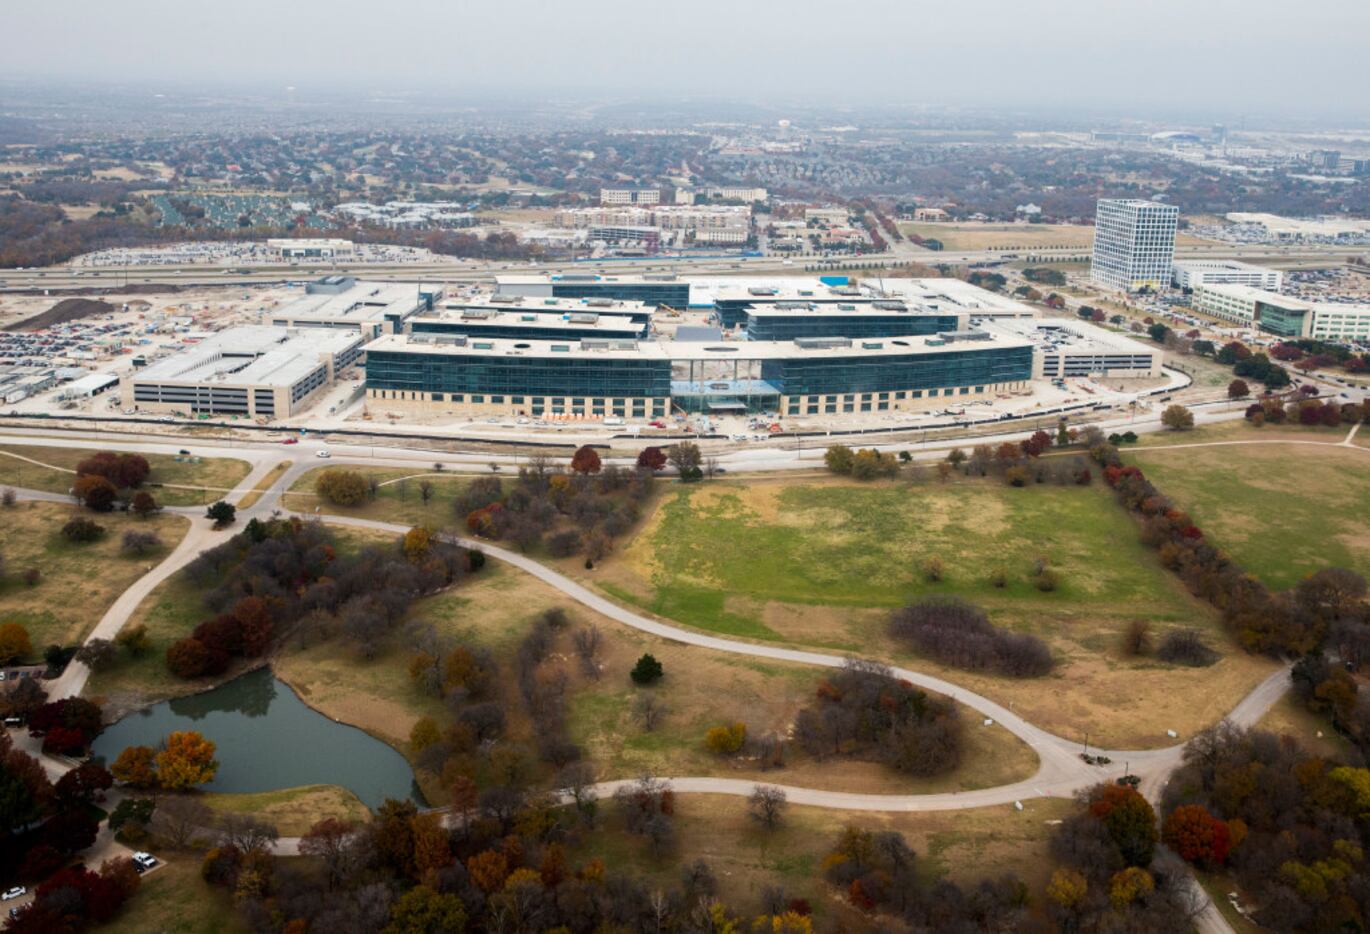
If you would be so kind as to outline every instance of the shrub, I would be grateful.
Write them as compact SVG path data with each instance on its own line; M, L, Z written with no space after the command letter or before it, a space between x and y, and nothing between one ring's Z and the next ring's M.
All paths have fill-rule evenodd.
M850 447L843 445L832 445L827 448L824 458L825 464L828 470L833 473L847 475L852 473L855 458L855 454Z
M936 557L931 557L924 562L922 568L924 577L927 582L934 583L942 582L944 575L944 567L942 561Z
M573 530L563 530L552 535L547 541L547 547L549 554L553 557L562 558L571 556L580 551L582 542L580 534Z
M141 556L160 547L162 543L156 533L136 530L127 530L122 537L121 547L124 552L137 556Z
M737 753L742 747L745 741L747 732L745 724L740 722L736 722L730 725L721 725L709 729L706 733L704 742L706 747L712 752L722 755L731 755Z
M1008 581L1006 572L1002 569L996 569L990 573L989 580L994 588L1002 589L1007 586Z
M1055 590L1059 583L1059 575L1055 570L1048 568L1044 568L1041 572L1036 575L1034 583L1037 589L1042 592L1051 592Z
M1203 642L1198 632L1191 629L1170 631L1162 640L1157 650L1157 657L1168 663L1192 667L1206 667L1216 662L1219 656Z
M71 519L62 526L61 535L70 541L80 543L86 543L99 539L105 532L105 528L92 520L79 516Z
M1166 428L1182 431L1192 429L1195 423L1193 414L1181 404L1172 404L1162 413L1161 422Z
M664 669L660 662L650 654L645 654L640 657L631 671L630 676L633 682L639 685L649 685L658 681L664 676Z
M910 604L893 612L890 619L890 631L895 638L911 644L917 651L943 663L970 670L992 670L1015 676L1039 676L1048 673L1054 664L1046 644L1034 636L1003 631L993 626L980 608L958 598L931 597Z
M207 510L206 517L214 521L216 527L221 527L234 523L236 516L236 506L221 500L210 505Z
M1005 482L1014 487L1025 487L1032 476L1026 467L1020 465L1016 465L1008 468L1004 473Z
M359 472L336 468L331 468L322 472L315 484L315 490L318 495L333 505L346 506L354 506L363 502L368 496L368 485L365 477Z
M1147 621L1133 620L1127 627L1123 635L1122 644L1122 653L1128 657L1135 657L1147 655L1151 648L1150 625Z

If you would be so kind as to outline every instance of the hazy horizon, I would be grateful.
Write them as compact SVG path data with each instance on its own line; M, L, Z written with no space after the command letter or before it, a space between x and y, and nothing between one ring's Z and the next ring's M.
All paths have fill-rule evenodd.
M1274 0L1190 2L1159 0L1144 5L1057 0L1032 3L977 0L954 7L917 1L867 0L838 7L809 0L747 6L702 0L678 12L614 0L588 0L576 5L545 2L445 4L423 0L304 2L287 5L248 0L204 14L169 15L157 0L127 0L120 4L35 5L8 11L0 46L0 72L12 79L166 87L295 88L303 96L331 94L564 99L591 96L633 100L702 98L835 107L937 106L1104 112L1366 116L1362 43L1370 30L1370 4L1348 0L1311 0L1296 9Z

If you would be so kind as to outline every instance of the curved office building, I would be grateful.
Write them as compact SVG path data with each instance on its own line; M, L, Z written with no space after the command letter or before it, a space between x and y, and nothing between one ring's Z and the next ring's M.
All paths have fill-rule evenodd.
M386 335L367 346L367 397L379 403L456 415L481 415L661 417L671 412L774 412L793 416L909 410L946 405L952 398L977 397L1029 388L1033 375L1033 343L1027 339L984 331L959 331L934 335L858 340L836 337L802 338L791 341L663 342L593 339L579 341L488 339L432 334Z

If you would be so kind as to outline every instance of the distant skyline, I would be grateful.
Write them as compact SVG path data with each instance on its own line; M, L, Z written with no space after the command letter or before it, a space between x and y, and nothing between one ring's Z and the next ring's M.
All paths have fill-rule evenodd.
M806 0L743 3L700 0L679 7L617 0L471 2L306 0L170 7L159 0L10 5L0 35L0 75L10 78L164 85L169 92L193 86L294 87L303 95L332 92L557 98L602 95L625 100L694 97L839 106L967 106L1064 112L1076 108L1109 113L1251 113L1366 118L1370 84L1364 66L1364 37L1370 34L1370 4L1362 0L1057 0L971 0L956 4L908 0L859 0L844 4Z

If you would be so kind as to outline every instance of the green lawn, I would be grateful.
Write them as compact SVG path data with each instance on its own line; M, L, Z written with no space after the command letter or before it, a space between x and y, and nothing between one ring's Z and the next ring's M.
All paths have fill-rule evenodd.
M178 455L144 454L152 470L144 487L163 505L197 505L210 503L220 499L250 472L250 463L230 458L194 458L191 444L192 458L182 458ZM69 491L74 480L74 470L79 463L97 452L93 449L38 446L34 445L0 445L0 486L13 486L64 494ZM118 451L117 445L108 449Z
M1139 543L1136 525L1102 486L1010 488L992 480L915 486L894 482L864 485L844 483L728 483L680 489L668 497L601 584L607 592L664 616L704 629L758 638L783 639L793 634L778 629L777 603L802 616L804 607L887 608L924 594L960 595L1006 616L1023 620L1046 613L1116 613L1120 607L1149 619L1172 622L1192 613L1192 603L1172 588L1152 553ZM1044 558L1061 577L1055 592L1038 592L1031 577L1036 559ZM934 557L945 566L941 583L924 580L923 564ZM995 569L1005 572L1008 586L996 588L989 577Z
M318 512L324 514L358 517L414 526L422 525L432 528L446 528L454 523L453 500L472 478L448 473L436 473L418 466L411 468L370 468L350 466L343 468L322 467L303 474L285 495L284 502L287 507L305 513ZM315 484L320 474L326 469L346 469L377 480L378 486L376 498L355 507L339 507L326 502L315 494ZM433 484L433 495L427 503L422 502L421 484L425 482Z
M0 511L0 526L5 533L0 549L5 561L0 571L0 621L21 623L29 632L36 654L50 643L71 644L83 639L122 592L173 549L186 532L189 523L183 517L165 513L142 520L125 513L96 514L58 503L25 501ZM73 543L59 534L63 525L76 514L93 520L107 530L100 539L87 543ZM121 539L126 530L155 532L163 546L137 557L122 552ZM40 571L39 583L29 586L22 577L30 568Z
M1234 445L1173 450L1141 449L1126 452L1126 459L1139 465L1160 490L1188 511L1210 539L1273 588L1289 588L1310 572L1333 565L1370 575L1370 454L1351 449L1291 444L1287 445Z

